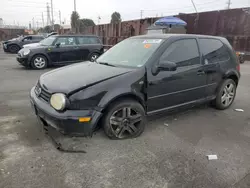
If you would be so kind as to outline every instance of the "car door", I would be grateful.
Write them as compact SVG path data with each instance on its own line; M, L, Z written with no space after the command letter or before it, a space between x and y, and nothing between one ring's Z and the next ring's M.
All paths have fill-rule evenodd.
M73 36L59 36L55 42L55 49L53 49L54 53L58 53L60 57L59 56L59 60L57 63L61 64L65 64L77 62L79 60L77 52L78 48L76 41L76 38Z
M219 39L205 38L199 38L199 43L202 55L202 62L204 66L204 70L207 76L207 93L208 97L211 97L215 95L216 91L216 89L221 82L222 78L222 75L220 69L220 64L224 64L226 65L230 60L230 56L225 46Z
M33 37L31 36L27 36L23 38L21 42L21 46L32 43L32 41Z
M79 54L79 58L83 61L89 60L89 57L92 52L96 52L101 53L101 50L102 46L100 41L98 37L92 36L81 36L77 37L79 45L79 51L78 49Z
M196 38L188 38L186 39L174 40L166 49L160 57L158 63L162 61L169 62L174 62L177 66L177 70L173 71L160 71L157 75L153 75L150 70L148 73L148 89L147 87L148 100L147 104L148 108L148 114L181 106L186 104L193 103L206 97L205 91L206 83L206 76L204 72L204 68L201 62L200 54Z

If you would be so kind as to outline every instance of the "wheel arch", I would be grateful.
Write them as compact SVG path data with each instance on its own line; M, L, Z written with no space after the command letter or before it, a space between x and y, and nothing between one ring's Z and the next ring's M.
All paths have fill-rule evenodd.
M105 114L105 113L110 106L114 103L118 101L123 100L130 99L136 101L140 103L146 112L146 104L144 98L133 93L123 93L125 94L121 94L114 97L110 100L103 106L102 113Z
M11 43L7 44L8 51L10 47L13 46L18 46L19 48L19 50L23 48L18 44L16 43Z
M236 83L236 86L238 86L239 80L239 74L235 71L231 71L227 72L223 77L223 80L227 79L231 79L235 81L234 82Z

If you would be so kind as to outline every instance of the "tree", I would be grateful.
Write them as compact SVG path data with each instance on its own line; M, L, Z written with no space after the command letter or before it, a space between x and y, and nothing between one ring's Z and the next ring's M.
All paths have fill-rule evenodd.
M79 14L75 11L73 11L71 15L71 26L75 33L76 31L76 33L79 32L79 28L80 24L79 19L80 18Z
M83 19L80 19L80 32L83 32L85 28L91 26L95 26L96 25L92 19L88 19L87 18Z
M45 26L44 28L44 32L50 33L51 31L52 33L52 27L50 26Z
M54 27L54 31L59 31L61 27L59 24L55 24Z
M85 18L80 20L80 25L84 27L95 26L96 25L92 19Z
M119 23L121 22L121 16L119 12L114 12L111 16L111 23L116 23L114 24Z

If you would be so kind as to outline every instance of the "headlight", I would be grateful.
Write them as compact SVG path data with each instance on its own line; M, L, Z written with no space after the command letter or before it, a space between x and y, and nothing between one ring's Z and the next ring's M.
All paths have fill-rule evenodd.
M64 109L66 105L66 96L64 94L60 93L55 93L57 94L54 94L51 96L50 103L53 108L59 111L61 110L65 110Z
M25 56L29 54L30 52L30 50L29 49L25 49L24 47L23 51L23 55L25 55Z

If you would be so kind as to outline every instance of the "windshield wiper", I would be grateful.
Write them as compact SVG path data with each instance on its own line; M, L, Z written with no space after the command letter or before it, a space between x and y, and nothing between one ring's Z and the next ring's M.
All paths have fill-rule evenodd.
M108 62L96 62L99 64L105 65L109 66L116 67L115 65L107 63Z

